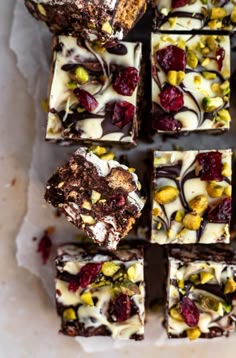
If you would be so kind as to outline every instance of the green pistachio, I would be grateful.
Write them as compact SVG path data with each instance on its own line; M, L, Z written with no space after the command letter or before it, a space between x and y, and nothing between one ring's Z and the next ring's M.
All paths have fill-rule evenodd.
M84 67L80 66L78 66L75 71L75 77L77 81L81 84L83 84L87 83L89 79L89 75L87 71Z
M202 101L202 106L204 111L208 113L213 112L219 108L224 104L223 99L220 97L213 97L215 98L208 97L204 97Z
M122 292L123 293L127 295L132 296L136 294L140 294L140 290L138 286L134 283L128 279L126 279L122 282L121 282L119 286Z
M77 319L75 311L73 308L68 308L64 310L63 315L63 319L66 321L73 321Z

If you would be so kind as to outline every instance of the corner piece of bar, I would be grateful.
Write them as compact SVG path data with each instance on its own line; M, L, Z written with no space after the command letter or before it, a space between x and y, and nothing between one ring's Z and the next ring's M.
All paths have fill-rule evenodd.
M77 38L69 36L54 37L54 56L52 70L49 101L49 110L46 134L46 139L71 144L79 142L99 142L118 143L122 145L135 145L138 132L137 108L138 104L138 91L140 79L141 43L120 42L116 47L106 49L84 42L80 42Z
M218 245L213 248L199 245L180 247L175 246L169 247L168 262L169 268L168 273L167 286L166 324L169 338L179 338L187 336L190 340L194 340L198 338L213 338L223 336L227 336L235 331L236 303L236 256L232 248L226 248L225 245Z
M152 229L151 242L161 244L185 244L202 243L200 244L230 243L230 237L229 228L231 217L231 179L232 151L228 149L226 150L190 151L170 151L164 152L158 151L154 152L153 194L152 205Z
M142 340L144 337L144 317L145 313L144 306L145 293L144 284L144 274L143 270L144 264L143 253L142 249L134 249L130 248L122 249L112 252L92 246L68 244L61 246L58 250L58 256L56 259L56 278L55 285L57 312L61 318L61 332L70 336L83 336L87 337L96 336L111 336L117 339L129 339Z
M229 129L231 120L229 109L230 91L230 41L229 36L203 35L199 35L191 34L187 35L175 34L152 34L152 126L154 130L160 133L167 133L174 134L184 132L200 131L209 132L221 132Z
M152 0L155 15L154 24L154 30L165 31L175 31L182 32L186 31L191 32L198 31L205 32L209 31L216 32L216 30L218 35L222 32L231 32L235 31L236 19L236 6L234 0L219 1L209 0Z
M144 205L144 201L140 196L140 184L136 174L130 172L128 167L114 160L108 160L99 158L96 154L86 148L79 148L66 164L58 168L56 173L50 178L46 186L46 190L45 199L56 208L60 208L70 222L86 233L93 241L101 245L110 249L115 249L120 240L128 234L136 220L140 216Z

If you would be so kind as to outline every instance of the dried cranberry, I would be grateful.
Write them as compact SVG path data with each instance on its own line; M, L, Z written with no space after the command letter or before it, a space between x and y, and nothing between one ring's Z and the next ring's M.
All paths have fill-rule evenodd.
M185 6L185 5L189 4L190 1L188 0L172 0L171 5L172 8L177 8Z
M130 316L131 312L131 303L130 298L129 296L124 294L120 294L116 299L114 303L113 312L114 315L116 320L120 322L127 320Z
M170 45L157 51L157 60L161 68L166 72L171 71L169 70L178 71L184 71L186 66L187 57L186 56L186 52L182 49L178 47L173 45Z
M230 222L231 214L232 203L231 202L231 198L225 198L215 207L208 213L208 218L210 222L219 223L228 223Z
M98 103L94 96L91 95L91 94L84 90L79 88L76 88L74 91L74 93L78 100L81 105L89 112L91 112L95 110L98 105Z
M216 59L218 67L218 69L220 72L223 66L223 61L225 57L225 52L224 48L220 47L221 48L217 48L216 53Z
M49 258L51 252L52 244L51 240L46 231L41 239L38 244L37 252L42 254L41 255L43 264L46 264Z
M134 106L130 103L126 101L115 102L114 106L112 118L112 124L120 128L123 128L125 125L133 120L135 110L135 106Z
M81 287L84 288L85 288L91 283L95 280L96 276L100 271L102 266L102 263L89 263L82 267L79 273L79 282Z
M113 78L113 89L118 93L121 95L127 96L131 96L133 93L139 81L139 73L137 69L133 67L129 67L122 70L116 74Z
M111 197L111 202L112 206L117 207L115 208L120 208L124 206L126 203L126 199L124 195L120 194L119 195L115 195Z
M198 309L194 302L189 298L188 297L184 297L180 303L180 310L181 314L183 317L186 324L190 327L195 327L198 323L200 314Z
M80 287L79 276L78 274L74 279L69 282L68 289L69 291L76 292L79 287Z
M152 126L154 130L166 131L170 131L173 132L173 131L178 132L182 128L182 124L171 115L167 115L159 118L154 118Z
M201 169L200 176L201 180L210 181L214 180L215 181L221 181L223 178L221 173L222 171L222 163L221 159L222 155L220 152L216 151L217 152L209 152L199 153L196 158L200 165L201 165Z
M182 91L178 88L174 86L169 85L165 85L160 94L160 102L164 110L166 110L168 112L173 111L177 111L183 107L184 103L183 95Z

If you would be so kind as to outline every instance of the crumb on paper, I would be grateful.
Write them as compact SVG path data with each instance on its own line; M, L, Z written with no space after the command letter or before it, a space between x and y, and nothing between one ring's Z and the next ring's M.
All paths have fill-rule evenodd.
M42 261L43 265L47 264L49 258L51 253L52 245L52 241L50 237L50 235L52 235L54 233L55 229L54 227L48 227L45 231L38 244L37 251L40 255L41 253ZM34 238L33 239L35 242ZM37 238L36 239L37 241Z

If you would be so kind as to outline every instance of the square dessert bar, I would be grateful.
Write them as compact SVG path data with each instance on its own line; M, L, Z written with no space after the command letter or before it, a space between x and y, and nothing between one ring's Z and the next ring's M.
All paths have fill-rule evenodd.
M209 151L172 151L162 152L158 151L154 152L153 194L152 209L152 229L151 242L161 244L171 244L176 243L181 244L202 243L200 244L230 243L230 238L229 227L231 216L231 160L232 154L231 150L213 150Z
M55 285L56 293L56 302L58 314L61 318L61 332L70 336L111 336L117 339L129 339L142 340L144 336L144 304L145 294L143 265L144 267L143 253L142 249L133 249L129 248L112 252L90 247L81 247L73 245L65 245L59 248L56 260L56 281Z
M140 184L136 174L129 171L128 167L114 160L105 159L105 156L100 158L95 154L86 148L80 148L74 154L67 163L57 169L56 173L50 178L46 186L46 190L45 199L56 208L60 208L65 215L67 219L80 229L84 231L93 241L110 249L115 249L120 240L128 234L136 220L140 216L144 205L144 201L140 196ZM101 147L97 147L96 150L101 150Z
M215 248L190 246L183 248L172 247L169 251L168 265L169 265L167 284L167 297L166 316L167 330L169 338L179 338L187 336L191 340L199 338L212 338L222 336L226 336L235 331L236 301L236 255L232 250L221 247Z
M196 30L207 31L235 31L236 19L236 5L234 0L228 0L224 1L216 0L198 0L194 1L188 0L153 0L153 4L155 16L154 26L155 30L170 31L192 31Z
M167 132L172 133L188 131L221 131L229 128L231 119L229 111L230 75L230 42L228 36L210 35L174 35L152 34L152 125L153 129L159 132Z
M134 43L122 42L115 47L106 49L84 42L82 45L76 37L59 36L54 39L54 57L52 71L52 78L49 101L49 111L46 135L46 139L68 142L89 141L102 141L135 144L138 126L136 113L138 84L140 79L141 43Z

